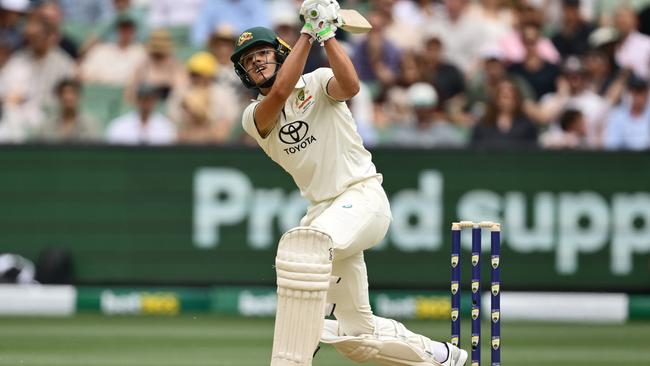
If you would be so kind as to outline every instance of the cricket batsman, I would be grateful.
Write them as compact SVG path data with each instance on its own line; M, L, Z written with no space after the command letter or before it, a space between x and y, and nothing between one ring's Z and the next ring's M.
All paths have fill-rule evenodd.
M387 232L391 219L389 202L381 184L382 180L361 140L351 113L345 103L359 91L359 81L354 66L342 47L334 37L341 20L338 13L340 8L336 0L306 0L299 11L304 23L299 40L292 49L270 29L257 27L246 30L237 38L231 59L238 75L245 86L259 90L259 95L244 111L242 121L244 130L254 138L268 156L290 174L310 205L299 226L286 232L279 241L276 258L277 290L278 299L271 366L310 366L320 340L333 345L343 356L360 363L371 362L381 365L457 366L466 364L467 352L447 343L436 342L410 331L397 321L374 316L369 305L368 283L363 251L379 243ZM309 51L314 42L325 48L331 68L324 68L302 75ZM337 320L324 320L326 313L332 313Z

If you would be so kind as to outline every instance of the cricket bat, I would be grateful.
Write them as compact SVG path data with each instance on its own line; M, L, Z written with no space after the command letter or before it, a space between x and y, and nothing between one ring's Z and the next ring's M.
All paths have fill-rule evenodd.
M337 26L340 28L350 33L357 34L365 33L369 32L372 28L371 24L367 20L366 18L357 11L353 9L339 9L339 15L342 20L342 24Z

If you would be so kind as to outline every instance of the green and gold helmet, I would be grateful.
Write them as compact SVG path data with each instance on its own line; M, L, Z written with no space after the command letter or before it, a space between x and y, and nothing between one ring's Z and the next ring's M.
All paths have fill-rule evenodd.
M271 87L280 68L291 50L290 46L280 38L273 30L263 27L254 27L246 30L239 35L235 42L235 48L231 58L237 74L247 88L262 88ZM260 45L269 45L275 50L277 67L272 77L260 85L255 84L241 63L241 58L251 49Z

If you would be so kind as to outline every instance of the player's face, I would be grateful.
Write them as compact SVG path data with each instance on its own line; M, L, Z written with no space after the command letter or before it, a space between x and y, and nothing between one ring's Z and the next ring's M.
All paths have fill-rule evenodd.
M263 47L254 48L240 59L240 63L249 75L255 84L259 85L263 83L274 75L277 67L275 50L269 46L261 46Z

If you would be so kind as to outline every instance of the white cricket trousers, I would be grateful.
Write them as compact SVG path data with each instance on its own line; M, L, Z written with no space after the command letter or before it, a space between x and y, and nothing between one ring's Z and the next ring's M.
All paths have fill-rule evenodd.
M317 228L329 234L333 241L334 251L332 275L341 279L338 283L332 283L328 292L327 302L336 304L334 314L339 323L340 330L347 335L355 336L374 333L374 321L369 302L367 272L363 252L377 244L384 238L390 224L391 218L389 201L381 185L380 177L368 179L351 186L343 193L331 200L320 202L309 207L299 225Z

